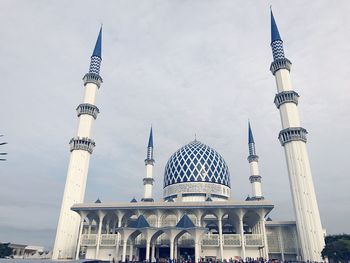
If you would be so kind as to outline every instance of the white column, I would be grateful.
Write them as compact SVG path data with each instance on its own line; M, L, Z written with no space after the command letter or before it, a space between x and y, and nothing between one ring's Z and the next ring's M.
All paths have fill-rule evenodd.
M278 233L279 243L281 255L282 262L283 261L285 260L284 253L284 243L282 234L282 230L281 227L278 227Z
M118 231L117 235L116 250L116 257L118 260L119 262L119 248L120 238L120 234ZM120 228L122 223L122 217L120 216L118 216L118 228Z
M178 241L177 239L174 243L174 259L177 259L178 257Z
M99 257L99 251L101 239L102 226L103 222L104 215L105 214L101 213L99 215L99 221L97 241L96 252L95 258L98 259Z
M243 218L243 214L239 219L239 226L241 238L241 245L242 249L241 253L242 252L241 256L244 262L246 257L245 248L245 240L244 231Z
M154 262L155 256L155 250L156 248L155 243L157 241L155 241L153 242L152 243L152 251L151 255L152 253L151 258L151 262Z
M195 263L198 263L199 262L200 254L200 244L199 240L195 240Z
M126 255L127 243L127 239L125 238L125 234L124 236L125 240L123 240L123 251L122 258L122 262L126 262Z
M130 240L130 244L129 257L129 261L132 261L133 255L133 242L134 241Z
M218 222L219 234L220 254L221 260L223 260L223 242L222 227L222 216L218 217Z
M268 246L266 233L265 222L264 218L263 217L260 219L260 223L262 230L264 245L264 258L267 260L269 260L268 250Z
M81 237L83 232L84 222L86 214L85 213L81 213L80 216L81 216L80 227L78 239L78 241L76 253L76 260L79 260L79 256L81 244Z
M174 258L174 239L170 239L170 259L173 260Z
M148 239L146 242L146 262L150 262L150 242Z

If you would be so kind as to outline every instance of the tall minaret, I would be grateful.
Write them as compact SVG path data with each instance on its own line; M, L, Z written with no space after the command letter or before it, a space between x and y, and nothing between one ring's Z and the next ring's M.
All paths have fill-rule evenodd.
M144 188L144 196L141 200L141 201L146 202L153 202L154 200L152 196L153 182L154 182L153 175L153 168L154 164L153 153L153 134L152 127L151 127L148 144L147 151L147 157L145 160L146 172L146 176L143 180Z
M70 210L74 203L82 203L84 199L89 162L95 143L91 138L91 127L99 112L99 110L95 105L96 94L102 82L102 79L99 74L102 59L101 55L102 29L101 27L91 59L89 71L83 78L85 88L85 92L82 104L77 107L77 115L79 118L78 130L76 136L70 140L70 152L71 152L61 209L57 229L52 259L70 259L74 258L77 243L80 221L80 216L74 212Z
M273 15L271 10L271 43L273 59L270 69L276 80L277 88L277 93L275 97L274 102L279 110L282 124L282 129L279 134L280 143L284 147L288 170L290 185L296 218L297 228L302 254L302 261L322 261L321 252L324 246L324 237L314 187L308 156L306 145L307 137L306 139L307 130L301 127L299 118L298 107L297 109L299 95L292 88L290 77L291 62L284 56L283 42L281 38Z
M249 178L250 182L252 186L252 197L248 200L260 200L264 199L261 188L261 177L259 174L258 160L259 158L257 154L256 156L255 144L250 122L248 122L248 142L249 154L248 159L247 157L250 167L250 172L251 176Z

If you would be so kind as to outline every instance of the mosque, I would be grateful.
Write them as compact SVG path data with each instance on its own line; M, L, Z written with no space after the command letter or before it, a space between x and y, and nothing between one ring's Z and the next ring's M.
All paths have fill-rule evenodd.
M91 127L100 111L95 104L96 94L103 82L100 75L102 40L102 27L91 58L89 71L84 77L85 94L83 101L76 109L79 122L77 134L70 141L70 159L52 259L92 259L125 261L143 261L154 262L158 259L176 259L183 258L198 262L202 259L246 259L246 257L285 260L322 261L321 254L324 244L324 233L321 223L306 146L306 129L301 127L297 108L299 95L293 90L290 78L291 62L285 57L283 44L274 17L271 11L271 44L273 59L270 70L276 80L277 90L274 102L281 115L282 129L278 136L280 143L284 147L296 221L272 221L268 216L274 206L272 201L264 199L261 187L262 178L259 173L255 143L250 123L248 129L248 162L250 169L251 196L245 200L236 200L231 198L230 177L229 168L221 155L211 147L197 140L192 141L173 153L164 168L163 200L153 200L153 184L154 148L152 127L149 137L145 162L146 174L143 179L144 191L143 198L139 201L104 203L98 200L94 203L84 203L85 188L90 159L95 143L91 138Z

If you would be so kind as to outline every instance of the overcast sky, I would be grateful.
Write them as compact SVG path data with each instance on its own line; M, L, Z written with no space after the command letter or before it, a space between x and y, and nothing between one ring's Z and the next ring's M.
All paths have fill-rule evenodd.
M234 1L230 0L86 1L24 1L2 0L0 11L1 128L0 133L6 135L1 139L9 143L0 149L9 153L7 162L0 163L0 240L48 246L53 244L69 159L69 139L75 135L78 122L75 109L82 100L84 91L82 77L87 72L90 58L101 22L103 25L103 57L101 73L104 82L97 95L97 105L101 112L93 126L93 138L97 145L91 158L85 201L92 202L99 197L103 202L130 201L134 196L139 200L143 192L144 161L150 125L153 124L155 148L155 179L154 192L157 199L162 198L163 171L167 160L178 148L193 140L195 132L199 140L217 150L227 162L231 175L232 199L244 200L250 192L247 139L247 119L251 120L257 148L264 196L276 205L270 216L275 220L290 220L294 218L284 152L277 138L281 127L279 113L273 102L276 89L274 78L268 69L271 62L269 5L272 4L281 35L284 41L286 56L293 62L292 79L295 90L300 94L299 107L303 127L309 131L308 149L323 226L331 233L350 233L350 191L349 156L350 106L350 44L350 1Z

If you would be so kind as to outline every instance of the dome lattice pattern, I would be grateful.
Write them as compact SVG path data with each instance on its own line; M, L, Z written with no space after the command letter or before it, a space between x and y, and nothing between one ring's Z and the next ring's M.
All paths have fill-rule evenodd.
M196 140L184 146L174 153L166 164L164 178L164 187L177 183L190 182L209 182L224 185L230 187L230 177L228 168L223 158L215 150Z

